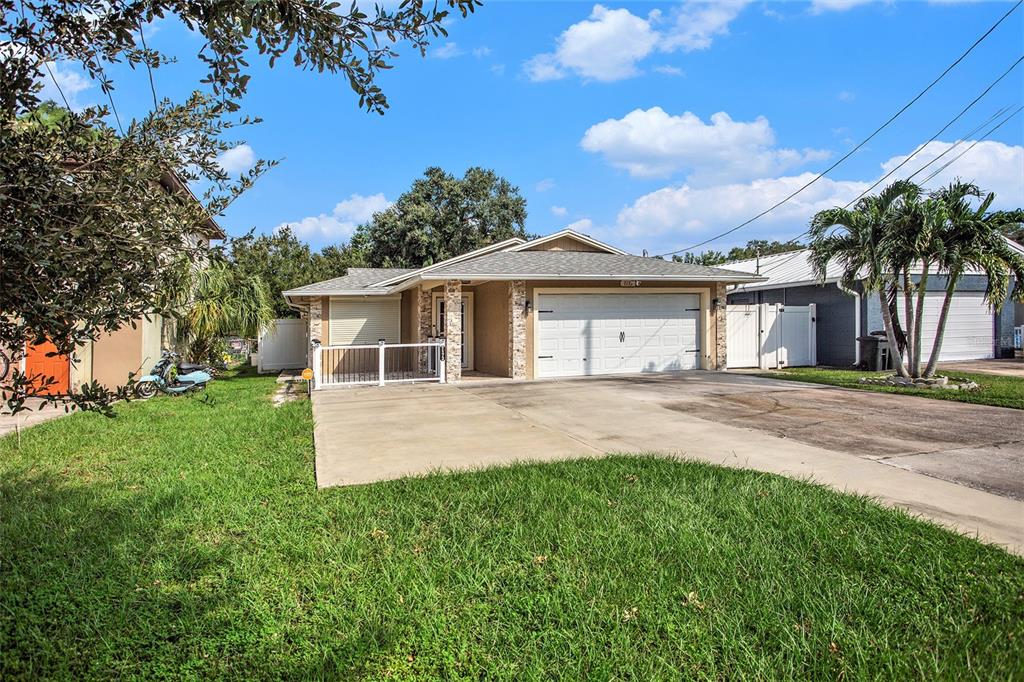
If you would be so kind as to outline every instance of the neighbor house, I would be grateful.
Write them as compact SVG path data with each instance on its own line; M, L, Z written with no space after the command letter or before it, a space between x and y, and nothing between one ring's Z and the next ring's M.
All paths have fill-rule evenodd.
M448 381L459 381L464 371L518 379L725 368L725 306L727 285L760 281L756 274L635 256L575 231L567 230L530 241L511 239L419 269L350 269L347 275L284 292L287 301L307 319L309 339L328 347L386 343L417 343L443 336Z
M170 347L173 342L173 321L158 315L141 317L113 332L102 332L96 340L78 346L71 355L50 355L57 351L51 342L36 345L28 344L20 360L22 371L31 376L40 374L55 379L47 388L48 393L57 395L64 394L94 380L109 388L126 384L130 374L148 371L159 358L162 347ZM212 218L208 217L199 229L187 236L193 246L208 245L212 239L225 239L225 233ZM159 180L160 189L179 196L185 201L198 201L186 184L174 173L165 173Z
M848 289L841 284L841 267L834 261L828 264L823 282L816 278L809 259L810 250L802 250L729 263L722 267L763 276L763 281L738 283L728 292L728 304L775 304L797 306L816 305L817 350L817 364L839 367L850 366L860 362L857 337L883 331L880 302L877 293L866 294L861 281ZM1009 303L999 310L993 311L984 300L987 277L977 270L969 268L961 278L951 304L940 356L941 361L1013 357L1014 304ZM947 282L945 274L932 272L927 280L922 337L925 358L930 351ZM1009 240L1011 247L1024 253L1024 247ZM911 275L916 282L921 278L919 270ZM899 304L901 319L903 314L902 297Z

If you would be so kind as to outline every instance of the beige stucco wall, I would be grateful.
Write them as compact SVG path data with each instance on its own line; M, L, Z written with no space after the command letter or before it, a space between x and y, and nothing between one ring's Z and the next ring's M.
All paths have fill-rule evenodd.
M474 303L474 314L475 367L478 371L502 377L510 376L509 340L509 287L507 282L491 282L467 289L475 292Z
M538 281L527 281L527 300L532 303L533 311L526 321L526 378L535 379L534 370L535 349L534 344L535 324L537 316L535 294L537 289L606 289L608 293L622 292L627 293L636 293L654 289L688 290L688 293L698 293L701 297L701 328L701 369L719 369L715 354L718 344L719 327L710 311L710 302L715 296L715 285L704 282L643 282L637 287L620 287L618 281Z
M400 337L402 343L414 343L418 342L418 289L411 289L401 292L401 304Z
M92 343L92 378L104 386L111 389L126 383L130 373L138 373L141 367L143 352L143 320L139 320L134 328L128 324L114 332L103 334ZM149 370L146 366L143 371Z

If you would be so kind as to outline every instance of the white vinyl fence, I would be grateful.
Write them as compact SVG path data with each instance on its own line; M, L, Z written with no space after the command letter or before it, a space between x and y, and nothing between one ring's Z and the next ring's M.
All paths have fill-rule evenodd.
M306 367L307 357L307 321L300 319L278 319L262 332L258 341L258 369L260 373L277 371L285 369L302 369Z
M393 383L436 382L445 383L444 340L431 340L425 343L389 344L382 340L378 344L319 346L315 347L313 360L314 388L318 389L336 386L376 384L382 386Z
M779 304L759 304L755 305L727 305L727 368L753 368L770 369L794 366L816 366L816 306L787 306Z

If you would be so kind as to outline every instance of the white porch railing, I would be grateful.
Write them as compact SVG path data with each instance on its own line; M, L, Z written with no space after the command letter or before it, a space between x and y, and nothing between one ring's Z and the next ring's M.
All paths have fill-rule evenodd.
M351 385L383 385L392 383L445 382L444 341L432 339L425 343L390 344L382 341L377 344L316 346L313 357L314 389Z

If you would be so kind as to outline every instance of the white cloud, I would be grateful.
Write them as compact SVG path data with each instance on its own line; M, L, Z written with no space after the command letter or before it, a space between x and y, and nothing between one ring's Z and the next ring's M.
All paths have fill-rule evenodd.
M587 130L580 143L583 150L602 154L611 165L627 170L631 175L643 177L663 177L680 170L689 171L688 183L700 185L771 176L810 161L826 158L829 153L818 150L796 150L775 146L775 135L767 119L760 117L750 122L735 121L725 112L714 113L707 124L691 112L671 116L658 106L647 110L636 109L620 119L610 119L594 125Z
M856 94L850 91L844 90L837 93L837 98L841 101L847 102L852 101L856 98Z
M688 0L671 13L669 22L660 10L653 10L644 17L632 13L626 9L610 9L600 4L594 5L588 18L570 26L558 37L554 51L536 55L522 64L525 74L531 81L551 81L574 74L588 80L607 82L633 77L640 73L639 63L654 52L696 51L709 48L716 36L728 34L728 26L751 0ZM669 74L674 67L656 67L656 71Z
M330 214L306 217L296 222L281 223L275 230L290 227L300 238L316 242L344 240L350 238L357 226L370 220L375 213L385 210L391 205L382 193L370 195L351 194L349 198L338 203Z
M1010 145L995 141L982 141L968 151L972 141L964 141L940 158L937 158L951 148L955 143L937 141L929 144L910 161L885 182L906 177L934 160L925 170L915 176L914 180L919 183L947 163L956 159L949 167L941 171L925 185L929 189L934 189L948 184L957 179L978 184L983 191L996 193L995 208L1016 208L1024 205L1024 146ZM894 156L882 164L883 171L888 172L900 164L907 156Z
M661 65L653 67L653 71L664 75L675 76L684 76L685 72L681 69L677 67L668 65Z
M687 52L708 49L711 45L715 36L728 34L728 26L749 3L749 0L722 0L715 2L707 2L693 1L684 3L676 14L673 27L666 31L660 49L671 51L680 48Z
M649 243L656 240L664 247L679 241L697 241L742 222L788 196L815 177L812 172L798 175L758 179L747 182L698 187L687 184L663 188L642 196L619 212L613 230L620 240ZM1012 208L1024 204L1024 146L1015 146L984 140L927 184L927 189L935 189L957 178L978 183L983 190L996 192L995 208ZM817 211L846 204L868 189L874 181L899 164L906 156L893 156L880 165L881 172L869 180L836 180L822 178L794 198L760 219L739 236L741 242L760 228L773 228L774 233L791 237L805 229L811 216ZM951 147L953 143L935 142L872 191L876 192L886 184L909 175ZM965 141L914 178L920 183L930 173L968 148L971 142Z
M247 144L241 144L219 154L216 161L224 172L230 175L235 175L246 172L252 167L256 160L256 156L252 147Z
M429 55L437 59L449 59L461 56L465 52L454 42L448 42L438 48L434 49L429 52Z
M630 238L678 234L704 236L717 229L727 228L739 223L785 197L813 178L815 174L806 173L794 176L755 180L745 183L733 183L700 188L687 185L668 187L646 194L619 212L616 223L620 232ZM868 187L870 183L851 181L835 181L823 178L788 203L758 221L759 225L784 223L800 229L816 211L844 204Z
M77 111L86 107L90 104L82 101L79 95L93 87L92 82L69 66L64 66L57 62L49 61L41 69L42 76L41 80L43 87L38 95L41 100L51 100L63 106L65 97L70 108Z
M811 12L817 14L832 11L844 12L858 6L876 2L876 0L813 0L811 4Z
M587 218L583 218L566 225L564 229L568 229L580 232L585 232L593 227L593 223L591 219Z
M550 209L551 213L556 216L561 217L565 216L567 213L567 208L562 206L551 206Z
M490 72L496 75L501 76L505 74L506 66L503 62L498 64L494 64L489 67Z
M477 58L481 58L489 56L491 53L491 49L486 46L483 46L472 49L472 55Z
M639 73L635 64L654 50L659 41L659 36L650 23L660 15L655 10L646 19L635 15L625 9L610 9L596 4L588 18L570 26L558 37L555 52L536 55L524 64L525 73L533 81L555 80L574 73L586 79L608 82L631 77Z
M545 192L553 189L556 185L554 178L544 178L537 183L535 187L537 192Z

